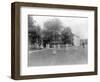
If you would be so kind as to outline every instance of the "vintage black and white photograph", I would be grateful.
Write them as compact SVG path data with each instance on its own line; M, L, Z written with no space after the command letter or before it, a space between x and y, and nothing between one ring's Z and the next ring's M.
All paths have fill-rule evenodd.
M88 62L88 19L87 17L73 16L65 16L47 15L38 15L30 14L32 15L28 15L28 49L28 66L47 66L64 65L78 65L87 64Z

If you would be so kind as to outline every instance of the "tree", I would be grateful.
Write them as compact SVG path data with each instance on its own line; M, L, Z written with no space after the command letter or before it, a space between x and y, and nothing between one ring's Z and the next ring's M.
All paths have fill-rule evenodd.
M63 27L61 21L58 19L53 19L46 21L44 24L44 31L45 29L44 34L44 38L46 43L51 43L53 40L55 42L59 40L59 35L61 31L61 30Z
M39 25L35 25L36 21L34 20L33 20L32 16L28 16L28 34L30 43L33 44L37 43L40 44L41 40L40 42L41 39L41 35L40 37L41 33L40 35L41 31L41 30Z
M34 29L32 28L35 26L35 22L37 21L33 20L32 16L28 16L28 30Z
M61 29L62 25L60 20L58 19L53 19L46 21L44 24L44 28L47 30L54 32L59 32Z
M51 39L50 40L51 36L51 35L49 31L45 30L43 30L42 33L42 38L43 46L46 47L46 44L49 44Z
M61 36L63 44L72 44L73 46L73 34L70 27L66 27L68 28L64 28L62 32L62 36Z

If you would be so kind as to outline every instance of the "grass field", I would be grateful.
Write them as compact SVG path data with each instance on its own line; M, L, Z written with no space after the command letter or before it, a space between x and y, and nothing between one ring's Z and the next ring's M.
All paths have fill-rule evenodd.
M81 45L81 47L77 47L73 46L75 47L62 48L58 49L54 48L44 49L36 51L31 51L33 50L29 51L28 58L28 66L44 66L59 65L71 65L80 64L84 64L88 63L88 60L87 47L83 48Z

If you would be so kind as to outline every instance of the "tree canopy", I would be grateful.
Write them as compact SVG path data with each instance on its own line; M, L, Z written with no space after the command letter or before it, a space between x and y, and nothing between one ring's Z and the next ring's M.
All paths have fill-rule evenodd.
M28 35L31 43L33 44L37 42L40 42L41 36L41 29L39 25L35 25L35 21L36 22L32 17L33 16L28 16Z
M62 40L64 44L68 43L66 44L72 44L73 40L73 34L70 27L68 27L64 28L64 30L62 32Z
M58 19L53 19L46 21L44 24L44 29L49 30L47 31L57 32L61 31L62 27L63 27L61 21Z
M58 19L53 19L46 21L44 24L44 28L46 32L46 36L50 38L48 39L54 40L58 40L59 39L59 35L61 31L63 28L61 21Z

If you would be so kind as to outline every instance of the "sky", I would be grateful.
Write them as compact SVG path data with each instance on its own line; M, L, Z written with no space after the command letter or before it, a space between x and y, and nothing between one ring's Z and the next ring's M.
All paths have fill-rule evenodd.
M56 18L59 19L64 27L70 27L72 31L72 33L73 33L78 36L82 39L87 39L88 37L88 18L84 17L73 17L69 16L71 17L65 16L67 17L63 16L48 16L44 15L46 16L40 15L34 15L36 16L32 15L32 18L36 21L36 25L42 26L41 27L42 29L44 24L47 20L51 20Z

